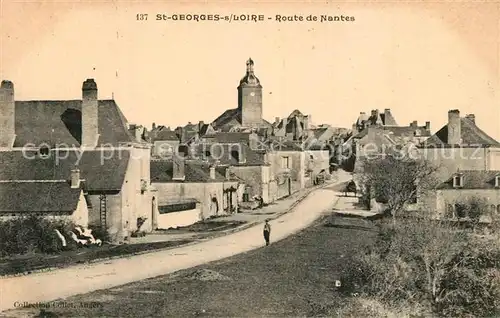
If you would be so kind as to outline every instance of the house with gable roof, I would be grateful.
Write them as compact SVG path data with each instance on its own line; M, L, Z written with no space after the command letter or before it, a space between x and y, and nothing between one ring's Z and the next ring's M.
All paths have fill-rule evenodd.
M99 226L107 230L112 240L119 242L127 239L138 227L138 218L147 220L140 229L146 231L151 230L153 193L150 187L150 144L144 139L145 135L143 127L130 125L114 100L99 100L97 85L92 78L83 82L81 99L73 100L41 100L21 101L15 100L14 85L11 81L2 81L0 89L0 141L0 193L10 194L4 203L9 209L0 212L4 215L25 215L42 212L49 217L59 213L55 209L68 214L75 206L75 202L59 201L60 197L55 192L58 186L61 193L74 192L69 197L79 199L77 206L87 204L88 218L82 217L82 222ZM54 199L50 206L44 207L37 204L20 204L23 189L37 190L30 193L30 201L39 202L48 196ZM72 171L79 170L79 186L84 196L84 201L75 192L77 188L70 187L71 191L67 188L72 179ZM22 184L24 187L12 187L12 184Z

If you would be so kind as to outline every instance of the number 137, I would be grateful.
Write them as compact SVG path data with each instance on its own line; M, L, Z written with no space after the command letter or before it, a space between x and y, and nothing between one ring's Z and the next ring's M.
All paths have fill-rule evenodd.
M137 20L143 21L147 20L148 16L148 14L137 14L136 17Z

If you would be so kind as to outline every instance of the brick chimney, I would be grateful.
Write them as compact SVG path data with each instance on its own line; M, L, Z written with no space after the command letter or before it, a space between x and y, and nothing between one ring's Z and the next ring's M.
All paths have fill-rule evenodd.
M94 79L88 79L83 82L82 91L82 120L82 127L81 146L87 148L95 148L97 145L99 137L98 128L98 93L97 86Z
M12 148L15 138L15 107L14 88L14 84L10 81L5 80L1 82L0 89L0 148Z
M461 143L461 130L460 111L457 109L453 110L448 111L448 122L447 126L448 130L448 144L455 145L457 145Z
M467 119L471 121L471 122L475 124L475 115L473 114L467 114L466 117Z
M174 154L173 159L173 169L172 180L177 181L184 181L185 179L185 159L178 154Z
M156 129L156 125L154 121L152 124L152 130L155 130Z
M414 122L410 123L410 127L415 128L418 126L418 121L412 121Z
M76 169L71 170L71 188L80 188L80 180L81 182L80 175L80 171L78 168L74 168Z
M428 131L430 131L430 121L426 121L425 124L425 129Z

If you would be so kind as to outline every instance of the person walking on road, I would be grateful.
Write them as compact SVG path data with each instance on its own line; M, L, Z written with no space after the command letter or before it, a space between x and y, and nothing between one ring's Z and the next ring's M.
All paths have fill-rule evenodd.
M268 221L266 219L263 231L264 238L266 242L266 246L268 246L270 243L270 237L271 227Z

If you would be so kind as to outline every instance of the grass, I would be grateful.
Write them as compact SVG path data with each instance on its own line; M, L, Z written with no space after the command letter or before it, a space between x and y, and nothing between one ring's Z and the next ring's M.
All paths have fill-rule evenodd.
M0 276L22 273L27 273L43 269L52 268L61 268L73 265L86 263L95 260L121 256L126 256L145 251L149 251L177 246L189 243L193 240L179 240L177 241L171 241L148 243L133 244L113 245L106 245L99 247L93 247L81 248L76 250L66 251L56 254L51 255L43 254L27 254L0 259Z
M94 308L50 308L52 313L61 317L157 317L226 316L316 316L328 312L344 300L335 287L335 280L339 279L341 266L349 263L351 252L373 241L375 234L368 223L356 218L342 218L341 223L336 216L327 216L311 227L296 235L262 248L223 260L172 274L125 285L120 287L95 292L66 299L65 303L92 303ZM16 312L19 316L33 316L41 311L33 309L24 309Z

